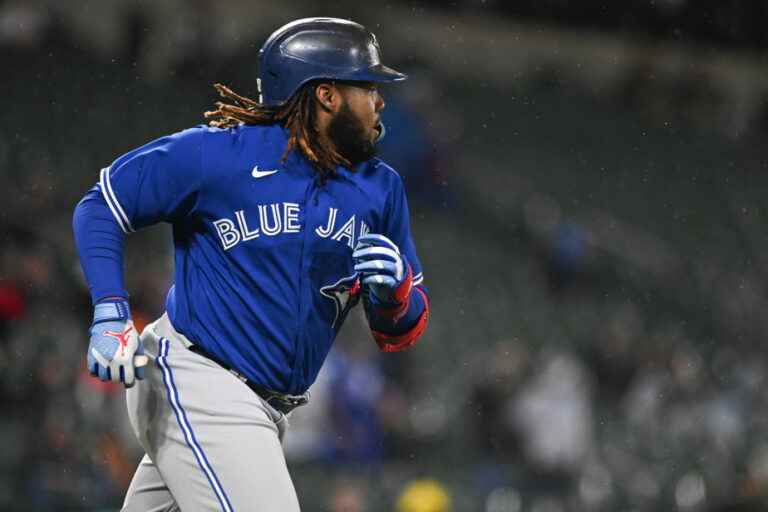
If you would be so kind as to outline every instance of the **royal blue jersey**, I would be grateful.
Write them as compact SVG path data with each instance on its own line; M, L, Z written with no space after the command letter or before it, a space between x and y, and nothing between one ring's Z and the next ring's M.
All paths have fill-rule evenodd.
M321 184L317 173L298 151L291 152L285 163L281 161L288 137L280 125L260 126L245 125L227 129L197 127L157 140L128 153L101 172L98 186L116 222L126 233L163 221L172 224L175 253L174 285L168 293L167 310L174 327L205 350L264 387L285 393L302 394L313 382L351 305L349 297L355 278L351 256L358 238L367 232L383 234L396 243L412 267L414 285L423 282L422 270L411 235L407 202L401 177L382 161L374 158L353 171L338 166L336 176Z

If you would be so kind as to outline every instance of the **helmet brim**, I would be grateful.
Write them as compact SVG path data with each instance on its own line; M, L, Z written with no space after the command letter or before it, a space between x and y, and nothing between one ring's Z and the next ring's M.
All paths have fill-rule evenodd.
M387 66L381 64L377 64L363 71L357 71L353 80L358 81L383 82L383 83L403 81L407 79L407 75Z

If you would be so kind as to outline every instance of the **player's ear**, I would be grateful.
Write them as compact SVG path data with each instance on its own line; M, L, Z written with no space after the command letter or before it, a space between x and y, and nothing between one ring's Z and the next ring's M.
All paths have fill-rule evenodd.
M315 97L319 106L324 110L328 112L337 112L341 102L340 90L333 83L319 83L315 88Z

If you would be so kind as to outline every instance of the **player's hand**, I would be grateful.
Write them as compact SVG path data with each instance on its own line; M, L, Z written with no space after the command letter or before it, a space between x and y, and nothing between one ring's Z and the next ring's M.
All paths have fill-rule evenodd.
M370 291L370 297L374 302L384 306L395 306L401 304L408 296L410 292L412 277L410 268L396 244L383 235L377 234L368 234L359 238L357 245L352 255L355 271L359 273L362 286Z
M143 347L130 316L130 311L127 301L122 300L103 302L96 305L94 309L94 318L90 331L90 343L88 349L87 362L90 373L103 381L123 382L127 388L133 386L135 379L144 379L144 367L148 360L144 353Z

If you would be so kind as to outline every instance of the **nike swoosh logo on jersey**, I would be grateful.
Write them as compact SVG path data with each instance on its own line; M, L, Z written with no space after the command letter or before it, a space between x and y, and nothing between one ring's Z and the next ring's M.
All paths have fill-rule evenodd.
M268 176L277 172L279 172L277 170L273 170L263 171L259 170L258 166L254 166L254 167L251 174L255 178L260 178Z

